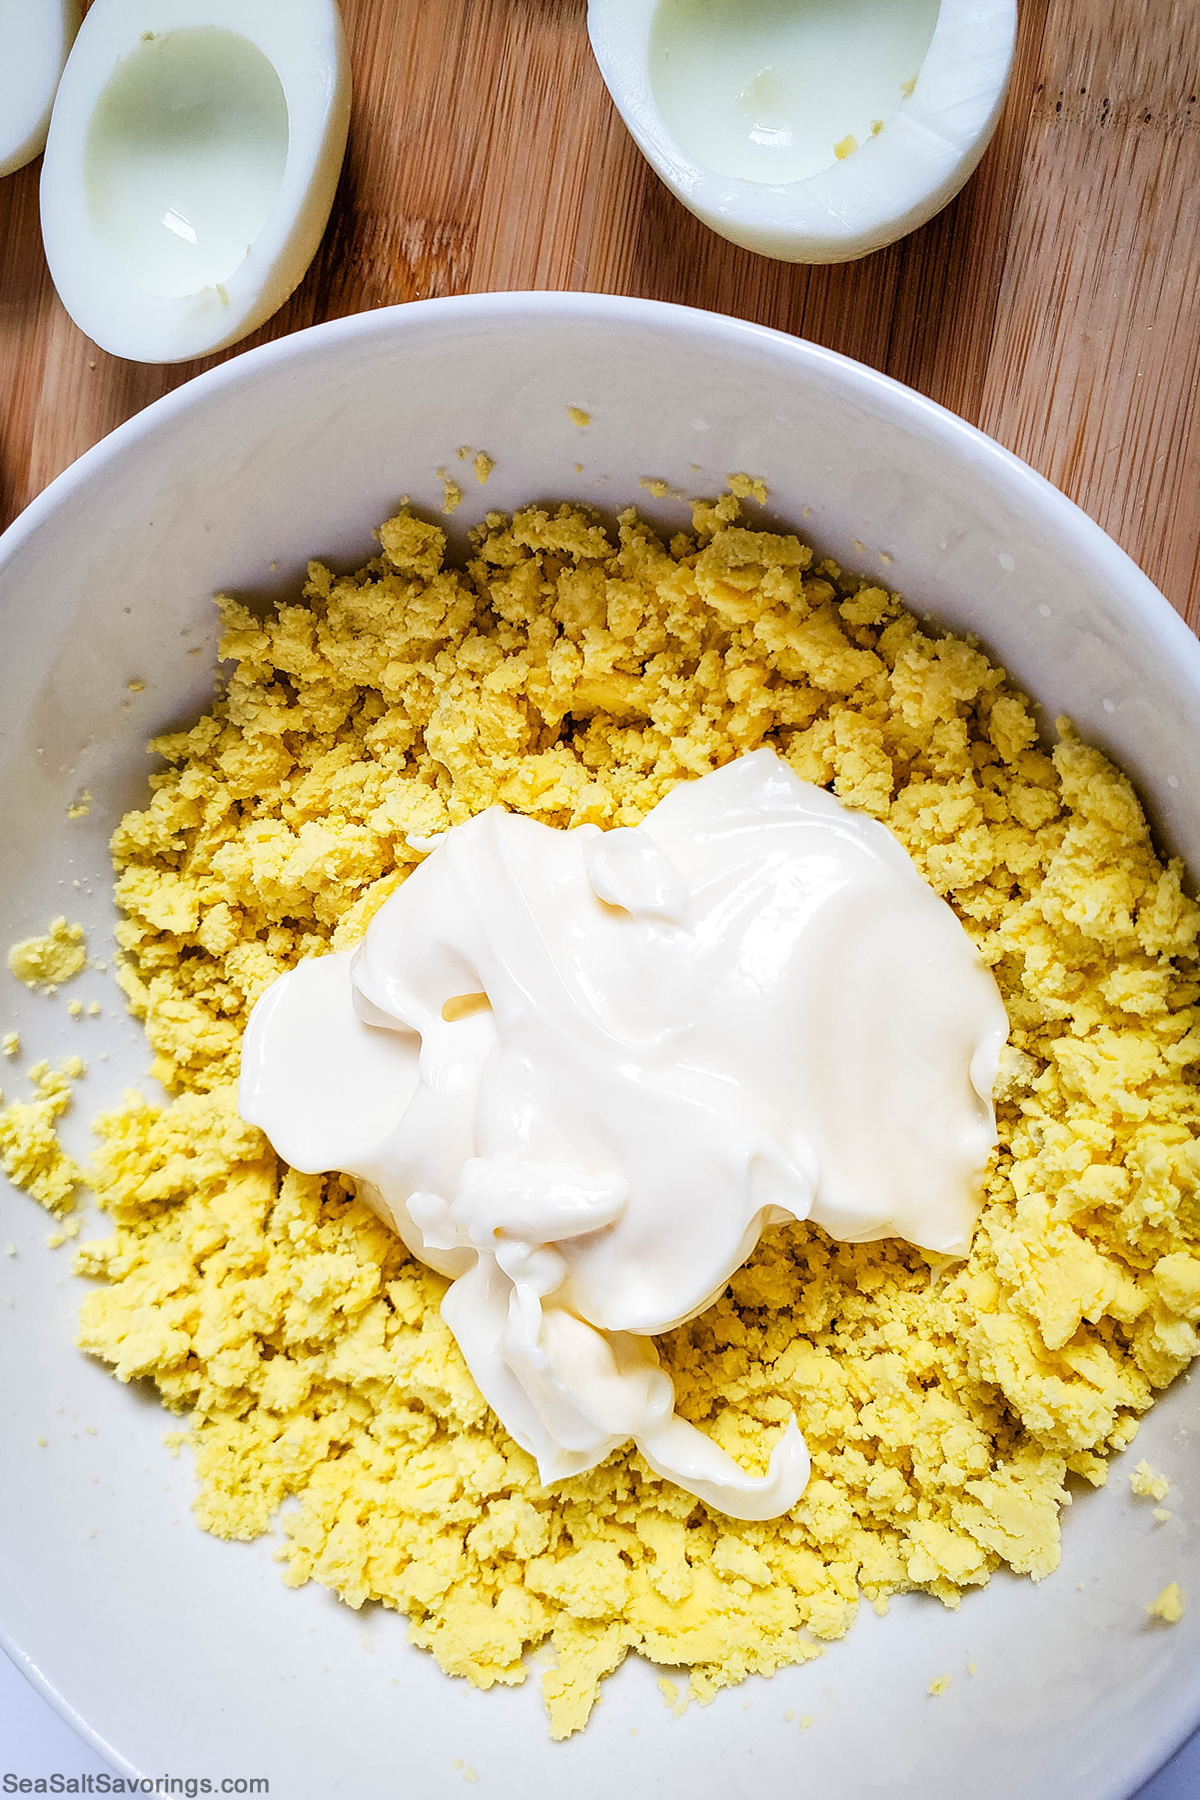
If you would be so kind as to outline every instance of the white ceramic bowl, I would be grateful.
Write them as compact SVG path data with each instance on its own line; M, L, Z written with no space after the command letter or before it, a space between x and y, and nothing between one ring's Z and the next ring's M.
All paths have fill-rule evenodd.
M62 911L83 918L101 955L112 915L105 843L114 821L144 793L146 737L201 710L211 694L215 589L284 590L315 552L348 566L371 554L371 530L403 494L437 512L440 464L467 471L456 533L487 508L565 496L681 520L682 506L638 490L643 476L710 493L734 470L767 478L773 517L794 522L849 565L880 571L921 610L980 637L1053 714L1066 710L1133 775L1168 839L1200 868L1200 648L1167 604L1100 529L1028 469L952 416L875 373L807 344L737 321L633 300L542 294L433 301L341 320L263 347L198 378L115 432L42 494L0 543L0 942L7 944ZM0 1192L0 1301L0 1549L0 1626L9 1649L66 1716L123 1770L216 1778L264 1776L285 1800L459 1793L458 1758L495 1800L688 1795L693 1800L807 1793L985 1800L1112 1800L1130 1794L1200 1718L1200 1390L1181 1383L1150 1416L1125 1466L1143 1454L1171 1475L1173 1520L1156 1528L1117 1465L1108 1490L1082 1497L1065 1520L1062 1570L1039 1586L1001 1577L953 1614L918 1595L860 1623L818 1662L739 1689L673 1720L646 1665L627 1663L581 1738L549 1743L535 1686L483 1695L447 1678L405 1641L404 1620L378 1609L354 1614L321 1589L285 1590L267 1542L237 1547L205 1537L190 1521L191 1469L161 1445L170 1422L147 1393L119 1386L71 1347L79 1288L30 1199ZM36 998L5 976L0 1026L21 1028L26 1060L78 1048L92 1063L78 1111L96 1111L147 1067L139 1031L122 1013L110 976L89 972L75 990L104 1004L101 1020L69 1021L64 997ZM1143 1605L1173 1578L1193 1597L1179 1626L1151 1628ZM483 490L454 452L466 443L497 458ZM69 822L66 807L86 785L92 811ZM953 1687L930 1701L928 1681L950 1670Z

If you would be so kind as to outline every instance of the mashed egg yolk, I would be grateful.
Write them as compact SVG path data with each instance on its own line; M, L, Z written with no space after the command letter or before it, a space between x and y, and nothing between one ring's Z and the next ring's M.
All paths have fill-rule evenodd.
M1200 1301L1198 909L1157 854L1130 782L1064 726L1052 754L1040 747L1028 704L976 644L928 629L883 587L848 578L795 537L748 530L732 497L695 507L692 529L665 544L630 511L615 536L578 508L490 515L463 570L445 567L442 531L403 512L382 526L378 558L349 578L313 563L303 597L262 617L223 601L228 687L194 728L162 739L151 801L115 832L123 987L148 1033L168 1100L131 1097L102 1121L93 1181L113 1234L79 1251L80 1269L101 1281L83 1305L80 1342L124 1379L147 1378L189 1423L204 1528L235 1539L262 1533L285 1498L285 1577L398 1609L444 1669L484 1687L526 1679L525 1650L549 1639L555 1663L540 1677L556 1736L583 1725L603 1679L631 1651L691 1670L691 1696L816 1655L870 1601L919 1587L951 1606L1003 1564L1039 1579L1055 1568L1069 1476L1099 1484L1152 1400L1196 1355ZM657 1341L682 1413L752 1470L794 1412L811 1449L814 1477L790 1515L770 1522L730 1521L657 1477L632 1448L549 1490L482 1400L439 1313L445 1281L413 1260L344 1180L289 1171L234 1108L241 1033L252 1002L302 956L356 945L373 915L422 858L416 841L497 804L553 825L636 825L672 785L768 745L800 776L887 824L967 929L1002 992L1013 1029L996 1096L1000 1140L969 1258L948 1264L894 1240L839 1246L809 1223L773 1228L710 1309Z

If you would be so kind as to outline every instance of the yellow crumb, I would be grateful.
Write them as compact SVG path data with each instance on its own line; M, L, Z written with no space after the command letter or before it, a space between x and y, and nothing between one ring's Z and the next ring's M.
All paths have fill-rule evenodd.
M839 161L847 158L859 148L858 139L852 134L847 134L844 138L836 143L833 148L835 156Z
M591 416L589 412L580 407L572 405L567 408L570 421L578 427L585 428L591 425Z
M460 460L465 460L471 455L471 447L468 445L462 445L456 451L456 457Z
M43 1062L29 1070L37 1095L32 1101L14 1100L0 1108L0 1166L14 1184L25 1189L51 1213L62 1214L73 1208L76 1189L83 1179L83 1171L74 1159L61 1150L56 1128L57 1120L69 1108L72 1098L70 1083L83 1069L77 1058L69 1058L61 1071L53 1071Z
M1152 1516L1156 1523L1162 1524L1168 1522L1173 1516L1172 1512L1168 1509L1158 1507L1153 1510Z
M574 472L580 475L583 471L583 467L582 463L576 462L573 466Z
M490 1009L490 1002L486 993L480 992L452 996L445 1002L441 1010L442 1019L448 1023L456 1022Z
M142 678L131 678L127 683L127 691L136 694L145 691L146 683Z
M1178 1583L1173 1581L1166 1586L1146 1608L1148 1615L1167 1624L1178 1623L1186 1609Z
M871 135L875 136L882 132L885 121L882 119L873 119L871 122Z
M783 1717L785 1723L789 1723L793 1722L794 1714L792 1709L789 1708L784 1711Z
M1135 1496L1149 1498L1160 1502L1165 1499L1169 1491L1169 1480L1165 1475L1154 1471L1146 1461L1142 1460L1136 1465L1129 1478L1132 1491Z
M8 966L12 974L30 988L51 991L80 972L87 964L87 949L84 930L81 924L69 924L65 917L61 916L51 922L44 935L27 939L13 945L8 952Z
M396 1609L443 1669L485 1688L524 1682L533 1646L553 1658L539 1677L555 1737L582 1727L605 1679L631 1651L688 1675L690 1698L812 1658L851 1627L858 1606L917 1588L952 1606L1003 1567L1041 1579L1056 1567L1070 1474L1098 1484L1154 1399L1195 1357L1200 1308L1199 910L1174 863L1160 861L1131 783L1065 725L1047 750L1027 701L977 645L924 625L887 588L846 575L795 536L752 530L729 493L694 505L691 528L665 544L630 510L613 533L587 509L532 507L474 529L467 572L445 567L445 532L403 511L381 527L378 557L355 576L311 564L306 591L265 615L223 600L223 654L233 671L207 716L162 740L151 800L115 830L121 985L147 1032L167 1100L131 1095L100 1121L91 1179L111 1234L76 1251L75 1267L100 1282L82 1303L79 1342L124 1380L148 1380L189 1425L204 1529L247 1541L281 1520L285 1580ZM1013 1027L997 1098L999 1140L970 1257L940 1270L900 1240L841 1245L807 1224L773 1227L709 1310L658 1340L682 1413L759 1471L793 1410L813 1452L813 1481L786 1521L735 1523L659 1478L629 1445L585 1475L547 1487L480 1398L440 1314L444 1280L411 1259L345 1180L288 1171L235 1112L240 1038L249 1006L300 956L352 946L437 833L497 803L552 825L633 826L674 785L767 743L798 773L889 825L932 887L952 905L999 983ZM29 1173L55 1140L49 1095L39 1120Z
M38 1436L37 1443L38 1447L44 1448L47 1447L48 1441L44 1436Z
M465 1782L474 1783L478 1781L478 1777L477 1773L473 1767L468 1766L463 1772L463 1778Z
M74 999L69 1003L68 1010L70 1016L77 1019L82 1017L84 1012L83 1004L80 1000Z
M98 1017L101 1013L101 1007L98 1001L91 1001L87 1008L88 1015L92 1017Z
M20 1053L20 1039L17 1031L9 1031L4 1033L0 1043L4 1055L9 1058L16 1058Z
M446 516L452 515L461 503L463 497L460 485L452 478L448 474L444 468L438 468L437 473L442 482L443 490L443 500L442 511Z
M914 74L915 75L901 84L901 92L904 97L910 97L913 93L917 84L918 76Z
M929 1684L927 1692L930 1697L939 1697L947 1691L952 1681L952 1676L947 1673L933 1679Z
M670 488L666 480L658 478L643 477L639 482L640 487L650 492L652 497L661 499L669 494Z
M67 817L72 820L86 816L90 811L92 800L91 792L84 788L77 800L67 807Z
M5 1254L10 1257L16 1257L17 1253L16 1245L14 1243L10 1243L5 1246Z
M769 498L769 491L765 482L761 477L752 477L745 473L733 473L726 478L730 492L740 499L753 499L761 505L765 506Z
M474 457L473 466L476 479L481 486L486 484L492 471L495 467L495 460L485 452L481 450Z
M966 1668L967 1674L972 1677L977 1674L977 1664L973 1661L967 1663Z
M688 1711L690 1696L687 1692L682 1693L675 1682L665 1676L659 1678L657 1683L666 1704L675 1719L681 1718Z
M810 1730L815 1722L813 1715L809 1714L804 1714L800 1721L800 1728L803 1732Z

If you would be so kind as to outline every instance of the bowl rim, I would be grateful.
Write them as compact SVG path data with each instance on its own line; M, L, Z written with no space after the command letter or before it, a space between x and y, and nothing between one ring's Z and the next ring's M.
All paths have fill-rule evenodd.
M869 365L797 335L712 310L644 298L587 291L513 290L415 300L323 321L258 345L194 376L132 415L88 448L33 497L0 536L0 578L10 560L66 500L129 445L157 432L174 418L230 386L338 340L349 342L420 332L425 322L460 316L480 322L524 315L562 315L585 324L632 325L657 321L698 337L710 335L756 344L847 382L891 410L900 412L974 459L988 462L1016 492L1024 488L1064 532L1064 547L1106 565L1162 654L1193 664L1198 701L1200 697L1200 641L1172 604L1113 537L1054 484L994 438L938 402Z
M708 337L756 346L820 373L954 448L965 458L984 465L1015 494L1024 493L1061 534L1064 550L1105 574L1156 654L1183 675L1200 711L1200 638L1126 551L1075 502L1023 460L967 420L888 375L839 352L772 327L705 309L637 297L584 291L510 290L419 300L343 316L280 336L197 374L122 422L77 458L29 502L0 536L0 611L5 603L3 576L21 551L89 481L132 446L168 427L174 419L238 383L300 359L326 345L419 336L426 324L461 316L476 323L553 315L589 326L661 325L701 339ZM76 1709L15 1640L0 1617L0 1648L65 1722L115 1770L128 1776L139 1773ZM1134 1762L1135 1786L1107 1783L1096 1790L1095 1800L1135 1800L1142 1787L1200 1730L1200 1674L1197 1670L1194 1697L1181 1723L1165 1730Z

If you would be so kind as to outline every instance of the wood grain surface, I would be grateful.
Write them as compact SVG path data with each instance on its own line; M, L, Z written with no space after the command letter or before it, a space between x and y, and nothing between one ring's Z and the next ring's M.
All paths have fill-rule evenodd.
M888 372L978 424L1068 492L1131 553L1195 627L1200 627L1200 3L1196 0L1021 0L1018 61L1002 124L977 174L947 211L901 243L853 265L813 269L773 262L727 244L693 219L658 181L626 135L590 56L583 0L341 0L351 49L356 94L347 160L326 238L304 282L281 312L242 347L342 314L422 297L492 289L586 289L654 297L737 314L826 344ZM42 253L37 213L39 162L0 183L0 523L6 523L60 470L119 422L208 365L203 361L164 368L130 364L99 351L71 323L54 294Z

